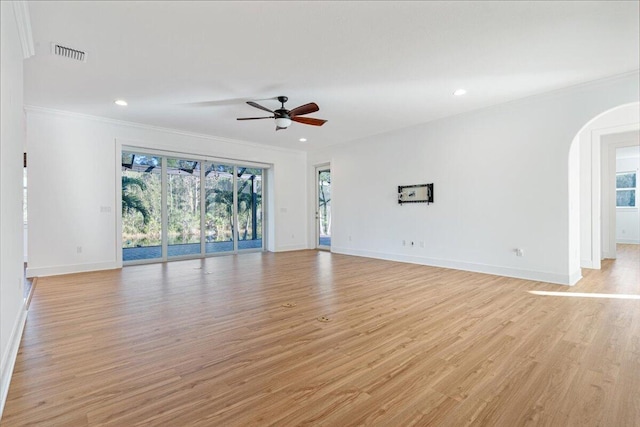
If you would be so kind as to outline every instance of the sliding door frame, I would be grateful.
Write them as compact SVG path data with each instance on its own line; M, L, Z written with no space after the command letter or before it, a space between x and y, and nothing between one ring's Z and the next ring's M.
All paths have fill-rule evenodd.
M268 164L209 156L166 150L149 148L116 140L115 148L116 166L116 216L116 260L118 265L128 265L147 264L177 260L195 259L241 253L265 251L267 246L266 224L268 224L267 199L266 190L267 170L273 166ZM133 152L137 154L160 157L162 166L161 175L161 222L162 226L161 237L161 258L123 261L122 214L122 152ZM167 161L168 157L200 162L199 176L200 180L200 253L198 254L168 257L168 192ZM222 164L233 167L233 213L232 217L233 225L233 251L217 252L206 253L206 206L205 163ZM257 168L262 170L261 200L262 224L262 244L260 248L239 249L238 210L238 172L241 167Z

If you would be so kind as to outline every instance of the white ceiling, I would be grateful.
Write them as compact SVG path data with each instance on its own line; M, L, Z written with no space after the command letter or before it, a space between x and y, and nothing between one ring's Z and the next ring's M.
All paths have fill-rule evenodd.
M476 109L640 69L638 1L460 2L140 2L44 1L29 3L36 55L25 62L25 99L26 104L296 149L309 150L410 126ZM321 107L319 112L308 115L329 120L322 128L293 123L289 129L275 133L273 120L237 121L237 117L263 116L263 112L247 105L243 101L272 98L279 95L289 96L288 109L313 101ZM89 52L86 64L54 56L50 52L51 41ZM124 108L113 105L115 98L126 98L130 105ZM257 102L274 110L279 104L274 99ZM469 94L456 98L451 93L461 87ZM307 143L299 143L299 137L309 138Z

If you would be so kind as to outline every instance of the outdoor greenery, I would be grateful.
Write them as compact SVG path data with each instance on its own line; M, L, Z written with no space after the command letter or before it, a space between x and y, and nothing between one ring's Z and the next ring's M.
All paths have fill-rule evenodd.
M330 171L320 171L318 179L318 195L320 227L320 236L330 236L331 224L331 176Z
M135 172L127 170L122 171L122 206L123 247L146 246L157 246L161 244L161 180L158 167L158 173Z
M123 214L128 214L141 213L143 224L147 225L151 219L151 215L146 203L142 199L139 192L134 192L133 188L137 187L141 192L145 191L147 187L144 181L140 178L123 175L122 178L122 210Z
M263 171L260 169L247 169L241 168L239 173L238 188L237 192L238 204L239 240L253 240L262 238L262 198L261 177L257 177Z
M170 243L198 243L200 240L200 183L199 170L195 173L195 166L197 166L197 162L193 165L180 164L178 159L168 159L167 192L168 234Z
M122 192L123 212L123 247L148 246L157 246L161 244L161 158L137 155L123 152ZM168 234L169 244L196 243L200 242L200 196L201 191L200 162L175 159L167 159L167 194ZM205 238L207 242L231 241L233 234L233 166L205 164L205 178L204 182L205 202ZM239 240L262 239L262 226L261 169L238 168L237 182Z

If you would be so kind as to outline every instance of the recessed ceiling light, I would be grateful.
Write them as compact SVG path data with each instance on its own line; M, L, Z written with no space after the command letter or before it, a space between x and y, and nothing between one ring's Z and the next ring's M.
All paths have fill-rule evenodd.
M307 142L307 138L300 138L299 141L302 142Z
M456 96L461 96L466 94L468 92L464 89L456 89L453 94Z
M119 106L126 106L128 105L127 101L126 101L122 99L118 99L114 101L115 104Z

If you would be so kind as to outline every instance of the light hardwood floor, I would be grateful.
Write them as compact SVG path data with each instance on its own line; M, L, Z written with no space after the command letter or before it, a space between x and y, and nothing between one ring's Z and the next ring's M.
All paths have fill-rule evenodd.
M640 295L640 253L636 245L620 245L618 260L604 262L602 271L583 270L585 278L573 288L537 282L312 251L254 254L130 267L119 270L38 279L2 422L2 426L131 426L144 425L177 426L317 425L440 426L484 425L491 426L640 426L640 299L586 298L576 293L591 293ZM560 291L567 296L534 295L528 291Z

